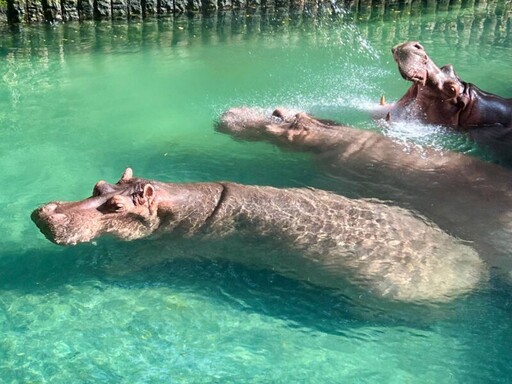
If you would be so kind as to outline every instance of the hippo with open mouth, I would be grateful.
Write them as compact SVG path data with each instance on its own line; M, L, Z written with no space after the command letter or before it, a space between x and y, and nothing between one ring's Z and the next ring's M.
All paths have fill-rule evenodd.
M476 158L452 151L444 151L394 140L382 134L335 124L331 121L321 120L302 112L297 113L281 108L269 113L259 109L243 107L230 109L221 116L216 126L217 131L231 135L234 139L252 141L266 141L284 149L311 153L314 161L323 171L334 177L335 184L328 186L335 189L349 185L360 196L390 200L419 212L448 232L462 239L470 241L487 263L506 276L506 280L512 282L512 253L509 248L512 241L512 172L498 165L484 162Z
M400 73L404 79L414 83L402 98L392 106L387 116L388 121L416 120L429 124L436 124L455 128L468 133L476 142L493 150L499 155L508 158L512 158L512 99L507 99L481 90L473 84L461 80L455 72L452 65L446 65L440 68L431 60L420 43L416 42L406 42L392 47L392 52Z
M153 236L161 239L188 238L201 241L235 238L246 244L248 239L260 241L272 241L293 252L279 256L266 254L255 257L242 252L224 252L219 256L241 263L274 270L315 284L340 289L348 284L367 290L373 295L393 300L415 302L443 302L474 289L487 276L486 267L474 249L442 231L434 225L404 209L365 199L354 200L323 191L303 188L280 189L271 187L249 186L225 182L189 183L166 183L135 178L129 167L116 185L101 181L96 184L91 197L77 202L51 202L32 212L32 219L47 238L56 244L69 245L91 241L106 234L126 241Z

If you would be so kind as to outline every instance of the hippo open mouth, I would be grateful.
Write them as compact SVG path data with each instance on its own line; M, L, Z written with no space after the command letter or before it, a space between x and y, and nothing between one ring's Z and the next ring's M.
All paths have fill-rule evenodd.
M450 99L455 98L464 90L464 82L462 82L455 72L452 65L446 65L442 67L438 67L428 55L421 44L417 42L407 42L397 45L392 48L393 57L398 65L398 69L401 75L405 80L410 81L421 86L427 86L435 91L435 95L444 99Z
M386 119L391 122L402 121L414 121L465 130L480 145L490 149L500 158L510 163L512 158L511 152L512 144L512 99L507 99L481 90L473 84L463 81L456 73L452 65L446 65L439 67L431 60L420 43L412 41L396 45L392 49L393 57L398 65L398 69L403 79L414 82L402 98L392 105L387 115Z

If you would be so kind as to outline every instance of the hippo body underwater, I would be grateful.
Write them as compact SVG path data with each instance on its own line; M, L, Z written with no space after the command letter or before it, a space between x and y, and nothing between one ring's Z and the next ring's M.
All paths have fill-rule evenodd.
M303 188L280 189L271 187L249 186L223 182L176 184L134 178L131 170L127 169L119 182L114 185L101 181L97 183L91 197L79 202L51 202L32 212L32 219L49 240L58 244L67 245L92 241L98 237L109 234L123 240L132 240L150 236L163 240L174 238L201 241L237 238L246 244L248 239L262 241L270 239L293 251L295 257L270 255L249 256L243 252L224 252L219 256L244 264L271 269L320 286L339 288L349 285L371 292L372 296L400 301L419 302L427 301L442 302L473 289L486 277L486 267L474 249L442 231L434 225L404 209L365 199L352 200L329 192Z
M461 80L454 70L452 65L446 65L440 68L432 61L419 42L408 42L395 46L392 51L400 73L404 79L414 83L401 99L394 104L389 106L388 120L392 122L408 120L414 120L429 124L436 124L454 128L467 133L479 144L492 150L498 155L506 159L512 159L512 99L507 99L481 90L473 84Z
M267 141L283 149L312 153L314 162L326 173L330 175L331 185L321 187L346 193L344 188L357 188L353 192L356 196L369 197L392 201L401 206L418 212L434 222L444 230L457 237L471 242L483 258L500 272L507 275L506 279L512 281L512 253L509 248L512 241L512 173L505 168L459 153L434 149L397 141L378 133L337 125L330 121L320 120L304 113L294 113L285 109L277 109L271 115L256 108L232 108L222 115L216 127L217 131L231 135L234 139L250 141Z

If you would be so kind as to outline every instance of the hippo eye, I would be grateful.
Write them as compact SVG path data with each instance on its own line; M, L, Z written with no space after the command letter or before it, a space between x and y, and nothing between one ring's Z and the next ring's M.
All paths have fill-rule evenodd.
M270 118L273 123L277 123L278 124L284 121L284 116L282 112L278 109L274 110Z
M457 97L459 94L459 88L456 86L458 85L453 82L448 82L444 85L444 89L447 95L451 98Z
M123 212L125 211L125 207L124 204L120 203L117 203L114 207L115 212Z
M126 211L126 206L124 202L120 199L119 199L115 197L112 198L106 202L106 207L109 212L121 213L125 211Z
M120 202L115 202L117 203L113 203L110 207L113 212L120 213L125 211L126 209L125 205L124 204Z

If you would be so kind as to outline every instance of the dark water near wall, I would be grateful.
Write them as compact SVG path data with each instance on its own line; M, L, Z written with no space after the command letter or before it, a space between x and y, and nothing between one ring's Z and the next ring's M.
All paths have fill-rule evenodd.
M257 271L227 262L204 260L204 251L170 245L164 248L145 243L126 244L110 241L64 249L48 243L29 221L29 212L44 201L85 198L99 178L115 182L126 166L132 166L138 176L173 181L231 180L244 183L283 186L325 186L350 195L352 187L342 185L313 169L305 154L284 153L266 144L236 142L213 131L214 120L230 106L249 105L270 108L281 104L368 129L378 129L368 114L383 93L391 100L399 98L408 86L398 75L389 51L393 43L419 38L439 64L452 62L461 76L488 90L511 98L512 41L509 24L487 13L467 14L459 11L374 21L345 18L316 18L301 17L180 19L128 24L80 24L28 27L2 33L0 49L0 179L2 183L0 210L0 382L98 383L173 382L265 382L506 383L511 381L512 309L510 288L494 279L488 289L446 304L421 308L402 305L389 309L368 305L265 271ZM391 129L387 134L480 155L465 139L435 129L427 130L409 126Z

